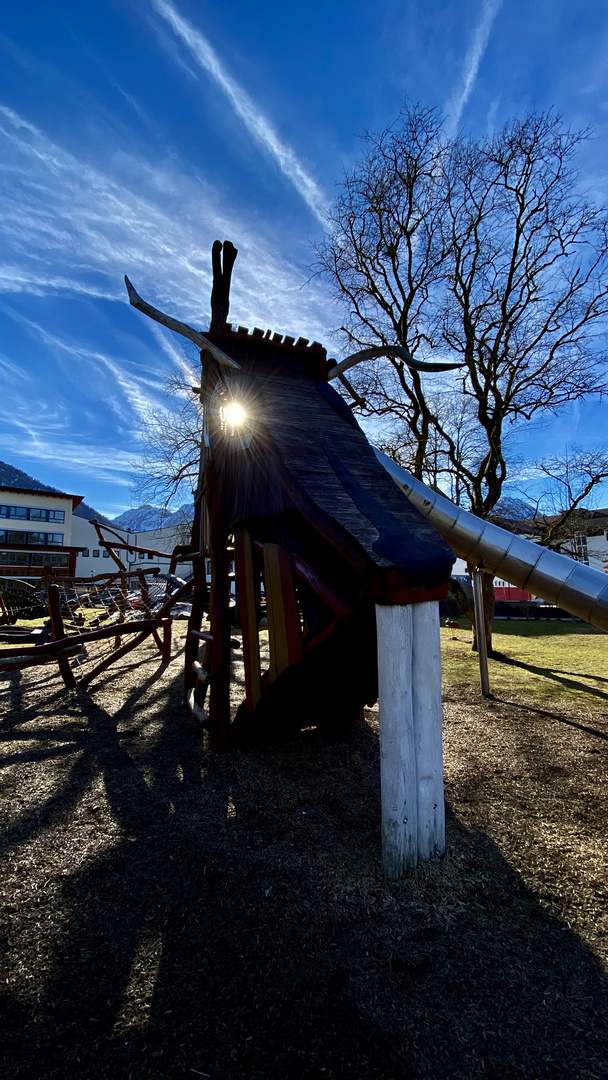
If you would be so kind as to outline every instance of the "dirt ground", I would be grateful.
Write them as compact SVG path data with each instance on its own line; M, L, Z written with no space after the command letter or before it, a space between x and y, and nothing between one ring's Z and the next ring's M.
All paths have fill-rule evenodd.
M0 890L0 1073L3 1078L212 1078L218 1080L299 1078L397 1080L608 1078L608 929L607 804L608 692L584 704L542 709L522 701L481 702L476 688L448 690L445 705L447 853L438 863L421 865L396 884L381 875L377 713L371 709L346 737L331 739L311 731L290 742L214 757L181 702L181 656L163 669L154 646L146 645L88 690L66 692L50 668L5 675L0 683L2 758L0 799L3 869Z

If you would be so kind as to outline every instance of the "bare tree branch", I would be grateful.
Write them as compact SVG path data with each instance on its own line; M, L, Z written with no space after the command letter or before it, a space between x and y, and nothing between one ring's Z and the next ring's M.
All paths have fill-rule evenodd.
M473 513L486 518L498 503L510 472L514 444L527 421L547 415L584 396L604 393L606 380L603 344L608 313L608 221L605 208L596 206L581 192L575 157L590 132L570 130L555 112L534 113L507 123L501 131L479 138L445 137L438 112L406 103L396 123L378 135L365 134L365 156L344 176L326 240L317 249L317 269L329 282L345 309L342 331L347 341L361 349L399 344L418 361L460 362L464 369L435 381L394 355L357 368L351 378L357 410L384 423L383 447L404 462L416 476L468 502ZM455 402L467 402L464 412Z

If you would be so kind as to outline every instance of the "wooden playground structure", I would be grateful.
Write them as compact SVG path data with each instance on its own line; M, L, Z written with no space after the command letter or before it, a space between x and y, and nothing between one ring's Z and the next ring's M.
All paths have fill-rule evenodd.
M100 545L106 549L117 566L114 571L87 578L53 578L52 573L46 573L31 591L37 600L36 612L47 609L48 618L43 626L33 631L14 626L19 609L10 617L4 605L0 627L0 640L7 644L0 652L0 673L56 662L66 688L88 685L108 668L151 636L159 649L163 663L168 663L171 655L171 612L191 592L192 584L175 577L177 563L187 557L188 548L178 547L170 556L169 574L160 578L158 567L148 570L141 567L131 569L125 565L119 553L149 554L150 550L125 543L113 529L95 523ZM26 616L32 608L33 596L22 612Z
M0 652L0 673L55 662L67 687L85 686L151 635L164 663L170 659L172 613L192 593L185 649L184 696L189 709L208 732L210 750L221 753L250 742L314 727L338 732L360 715L364 705L379 701L382 808L383 868L394 879L421 859L437 858L445 849L439 600L445 597L455 552L476 567L543 595L603 629L608 629L608 587L602 574L475 517L409 475L369 444L346 401L330 384L337 378L356 404L361 402L345 374L353 365L387 354L415 371L437 372L459 365L420 363L398 344L364 349L336 364L320 343L228 323L230 283L237 252L232 243L215 241L212 252L213 282L210 331L201 332L147 304L125 278L132 306L198 345L201 361L200 399L203 425L192 540L169 555L128 544L113 530L97 525L99 541L115 562L114 572L87 579L53 579L51 570L40 582L37 599L49 608L46 623L32 643L16 629L0 624L0 638L9 645ZM230 710L232 623L236 616L242 629L245 696L233 717ZM171 560L168 575L124 565L123 554L155 554ZM260 621L267 617L269 663L260 663ZM193 580L186 582L175 575L181 561L192 562Z
M402 346L362 350L337 366L320 343L228 323L229 291L236 250L230 242L213 245L213 283L210 330L204 334L145 303L126 278L130 302L143 313L193 341L200 348L203 434L192 543L194 589L185 650L185 700L209 732L209 747L218 753L249 741L312 727L339 730L360 715L364 706L380 699L384 870L392 878L422 858L438 857L445 850L438 601L445 595L454 555L447 544L400 492L377 459L345 400L329 384L336 377L351 391L344 372L354 364L390 351L416 370L441 371L456 365L416 363ZM232 719L230 705L231 594L233 580L242 633L246 697ZM261 670L259 630L262 597L267 608L269 667ZM211 586L207 588L205 558L211 560ZM201 628L208 612L210 629Z

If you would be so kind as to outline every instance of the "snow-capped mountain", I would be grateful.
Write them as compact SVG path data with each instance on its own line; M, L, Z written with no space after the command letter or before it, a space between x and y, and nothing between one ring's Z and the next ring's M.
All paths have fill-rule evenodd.
M178 525L191 522L194 515L194 507L190 504L184 504L174 512L163 508L145 504L145 505L128 510L113 520L112 524L121 529L136 532L142 532L165 527Z

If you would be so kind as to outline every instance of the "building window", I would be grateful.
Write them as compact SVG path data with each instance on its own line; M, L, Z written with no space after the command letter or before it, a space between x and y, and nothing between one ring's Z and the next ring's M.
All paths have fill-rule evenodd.
M59 523L63 524L65 521L65 511L61 510L50 510L46 508L38 507L29 507L15 506L4 504L0 504L0 518L6 518L44 522L49 521L53 523Z
M84 548L81 552L81 556L85 558L89 558L89 550L88 548Z
M25 544L25 534L26 533L8 530L0 530L0 543L5 544Z
M4 551L0 553L0 565L21 566L27 566L28 560L28 555L26 552Z
M46 533L40 532L28 532L28 544L33 545L46 545Z
M69 563L69 555L60 555L52 554L50 557L50 562L51 566L56 567L68 567Z
M103 557L105 558L109 558L110 557L109 552L108 550L104 549L103 553Z
M37 553L33 553L30 558L30 563L32 567L41 567L45 566L62 567L69 567L69 556L65 554Z
M51 545L63 546L63 533L47 533L47 543Z
M148 560L151 560L155 557L151 554L148 554L147 556Z
M93 549L92 556L94 558L99 558L100 554L100 553L99 549Z

